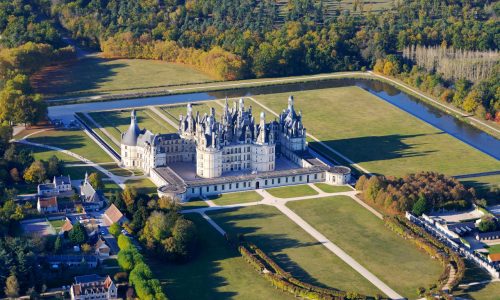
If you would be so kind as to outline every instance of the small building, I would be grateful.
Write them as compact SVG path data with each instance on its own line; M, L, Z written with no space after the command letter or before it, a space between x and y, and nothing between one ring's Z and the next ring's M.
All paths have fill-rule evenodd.
M63 192L72 191L71 179L69 175L65 176L61 175L62 176L54 176L53 183L53 184L55 188L59 193Z
M493 254L489 254L488 257L488 261L495 266L500 264L500 253L495 253Z
M119 223L117 224L122 225L127 222L128 222L128 220L113 203L108 209L107 208L104 214L104 220L107 225L111 225L115 223Z
M93 204L98 206L98 208L102 208L106 202L106 198L104 196L103 192L100 190L95 190L92 186L88 180L88 175L86 172L84 181L81 187L80 188L80 193L83 199L83 204L87 203L88 204Z
M58 193L53 184L54 183L49 183L47 184L39 184L37 187L37 193L38 195L43 197L54 196L58 194Z
M95 254L99 256L100 257L109 257L110 255L111 250L104 240L100 239L99 238L97 242L95 245Z
M58 208L57 197L53 196L54 197L45 198L39 197L37 203L37 209L39 213L45 214L52 213L56 213L58 212Z
M476 235L476 239L480 241L487 240L493 240L500 239L500 231L494 231L492 232L478 232Z
M75 267L86 266L92 268L96 268L98 264L98 260L97 256L93 255L51 255L46 257L45 256L45 261L53 268L59 268L63 266L68 267Z
M117 299L117 287L113 282L110 276L102 277L95 274L79 276L75 276L75 283L71 286L70 291L71 300L101 299Z
M69 218L66 218L65 222L61 228L59 232L60 235L62 235L67 232L71 231L73 228L73 224Z

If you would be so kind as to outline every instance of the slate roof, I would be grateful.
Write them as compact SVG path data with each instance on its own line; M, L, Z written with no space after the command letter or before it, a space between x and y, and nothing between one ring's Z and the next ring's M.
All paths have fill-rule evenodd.
M56 185L71 184L71 180L69 174L68 176L64 176L63 175L56 177L55 175L54 180L54 182Z
M84 183L81 187L81 192L85 198L85 200L83 201L90 202L96 202L105 201L105 198L103 192L99 190L96 191L92 186L91 184L86 181L84 181Z
M136 115L135 110L132 110L131 115L131 122L129 127L126 132L122 134L122 139L121 143L128 146L136 146L137 144L137 140L139 136L141 133L141 131L136 121Z

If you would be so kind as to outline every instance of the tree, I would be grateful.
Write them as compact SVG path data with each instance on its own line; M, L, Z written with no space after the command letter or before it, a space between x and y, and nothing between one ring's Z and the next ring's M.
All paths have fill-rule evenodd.
M420 194L418 199L413 206L412 211L412 213L418 216L419 216L426 212L427 210L427 202L423 194Z
M104 186L101 175L97 172L93 172L88 176L88 180L92 187L96 190L100 190L104 189Z
M30 166L25 172L23 177L27 182L32 183L41 183L45 181L46 177L46 170L44 164L40 161L34 161Z
M137 196L137 191L135 187L128 185L127 185L122 193L122 198L127 208L133 207L135 200Z
M494 218L490 217L483 217L482 219L481 217L481 222L480 222L478 227L481 232L488 232L495 231L497 228L497 224Z
M479 92L475 89L473 89L465 98L462 104L462 107L465 111L470 113L475 111L481 103L481 98Z
M62 241L59 235L58 235L55 241L54 246L54 253L56 254L60 254L62 250Z
M121 233L122 227L117 223L113 223L109 228L109 233L110 233L117 238Z
M80 245L84 243L87 239L87 236L86 231L84 227L81 223L76 223L73 227L69 232L69 238L73 245Z
M54 176L58 176L61 174L62 166L62 161L61 161L54 155L50 157L47 162L47 174L48 178L53 178Z
M86 243L85 243L81 245L81 248L82 252L86 253L90 253L92 249L92 246L90 244Z
M19 284L16 276L12 274L6 280L5 288L4 291L6 295L10 298L17 298L19 295Z
M17 183L21 181L21 178L18 170L16 169L18 168L12 168L9 173L10 173L10 176L13 181L13 182Z
M119 266L125 271L131 271L134 267L134 255L133 250L127 249L129 250L120 250L118 253L117 258Z

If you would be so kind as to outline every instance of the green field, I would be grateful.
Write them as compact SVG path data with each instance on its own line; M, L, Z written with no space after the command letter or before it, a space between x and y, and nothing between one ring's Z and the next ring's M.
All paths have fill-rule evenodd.
M89 137L82 130L62 130L52 129L50 130L44 131L31 136L26 140L33 142L61 148L75 153L97 163L107 162L111 162L112 158L103 150Z
M199 240L198 255L188 262L183 264L167 264L160 262L152 262L156 267L152 268L154 274L161 282L167 295L171 299L195 299L199 300L224 299L259 299L263 300L272 299L281 300L294 298L276 289L253 269L240 255L234 248L230 247L224 238L198 214L188 214L187 218L191 219L197 226Z
M373 295L381 292L363 277L313 238L287 217L271 206L259 205L236 209L231 209L208 213L211 218L232 236L242 233L247 240L252 242L276 260L279 265L296 277L306 282L321 286L326 286L339 289Z
M500 189L500 175L490 175L492 176L487 176L468 178L460 179L461 182L465 185L470 187L474 187L477 193L478 197L484 197L485 192L486 193L492 189L497 188L495 189ZM496 200L500 200L500 199L496 199Z
M76 162L74 163L80 162L82 162L73 157L58 151L48 149L40 147L28 145L17 143L16 148L20 150L23 149L32 152L33 156L36 160L42 160L46 161L51 157L55 155L58 158L66 163L67 162Z
M390 104L360 88L353 86L349 87L333 88L294 92L296 110L302 110L304 123L309 133L346 156L371 172L382 174L400 176L408 173L428 170L441 172L450 175L455 175L500 170L500 162ZM253 97L274 111L279 112L286 107L289 93L281 93ZM339 158L332 154L333 159ZM315 147L314 141L310 146Z
M189 201L182 204L183 209L192 209L208 207L208 205L205 201L197 199L193 199Z
M460 288L452 294L458 297L466 299L483 300L498 300L500 293L500 282L490 282L492 283L471 286L466 288Z
M89 115L111 135L119 142L121 139L121 134L127 130L130 124L130 120L131 110L122 110L120 111L102 111L89 113ZM172 126L162 119L152 111L148 109L140 109L136 111L137 123L141 129L147 129L154 133L169 133L176 132L177 129L172 127Z
M52 96L79 96L89 94L112 94L128 92L134 92L141 89L172 86L190 83L198 83L214 81L210 76L186 65L151 60L129 59L104 59L95 57L83 59L71 64L51 66L45 68L33 76L32 82L36 92Z
M262 196L256 192L254 191L249 191L247 192L241 192L222 194L218 196L209 198L217 205L227 205L243 203L254 202L262 200Z
M307 196L317 195L319 193L318 192L309 186L304 184L304 185L287 186L275 188L266 189L266 191L270 194L275 197L282 198L289 198Z
M65 220L63 219L61 220L49 220L49 222L53 228L54 228L56 232L60 232L59 231L65 222Z
M336 186L324 183L316 183L315 186L316 186L324 192L327 193L331 193L344 192L353 191L353 190L350 186L344 185L346 186Z
M147 178L142 178L144 179L134 180L127 180L124 184L129 185L136 188L138 193L140 194L144 194L155 195L157 192L157 188L151 180Z
M413 298L417 297L416 291L418 287L427 287L438 279L442 272L442 267L437 260L432 260L430 256L420 251L412 244L399 237L384 226L383 222L366 209L354 202L350 197L342 196L337 196L319 199L289 202L287 206L300 215L303 219L337 245L394 290L406 297Z
M500 253L500 244L495 244L497 245L491 245L487 247L489 248L487 248L489 252L489 254L493 254Z

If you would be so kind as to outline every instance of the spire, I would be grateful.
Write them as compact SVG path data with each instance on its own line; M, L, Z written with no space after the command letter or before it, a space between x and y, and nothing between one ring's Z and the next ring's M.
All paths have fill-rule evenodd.
M84 185L88 184L88 174L89 173L85 172Z
M192 117L192 105L193 104L189 103L187 105L187 117L190 117L188 118Z
M291 94L288 99L288 109L289 111L293 110L294 100L293 96Z

